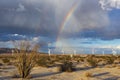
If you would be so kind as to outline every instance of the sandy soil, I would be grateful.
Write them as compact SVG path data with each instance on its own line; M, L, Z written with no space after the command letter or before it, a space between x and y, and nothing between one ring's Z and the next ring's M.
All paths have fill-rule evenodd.
M31 74L33 78L29 79L32 80L120 80L120 68L116 67L111 68L107 67L103 66L105 67L90 68L92 67L85 67L84 65L80 64L78 64L76 68L76 71L70 73L66 72L59 72L57 71L57 67L43 68L45 67L36 67L32 70ZM13 75L17 73L17 71L15 67L10 65L9 66L7 65L8 66L3 65L5 66L0 66L0 80L22 80L19 78L12 78ZM88 73L88 72L92 74L94 76L90 77L86 77L85 74Z

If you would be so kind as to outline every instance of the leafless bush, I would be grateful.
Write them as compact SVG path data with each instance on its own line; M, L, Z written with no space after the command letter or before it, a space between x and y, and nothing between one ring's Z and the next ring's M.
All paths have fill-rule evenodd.
M15 53L16 55L15 56L17 60L16 59L15 66L17 67L19 74L21 78L28 78L30 75L32 69L35 65L35 60L37 53L36 55L38 48L38 46L37 45L33 46L28 42L26 41L22 41L24 42L17 43L16 42L17 46L15 44L15 49L16 47L14 55Z

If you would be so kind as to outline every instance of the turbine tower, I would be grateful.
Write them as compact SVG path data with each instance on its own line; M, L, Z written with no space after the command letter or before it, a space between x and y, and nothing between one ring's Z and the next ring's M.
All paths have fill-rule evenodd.
M83 53L84 55L84 49L81 49L81 55Z
M61 51L64 56L65 53L63 49L62 48L62 51Z
M14 50L12 48L12 56L14 54Z
M115 55L118 53L113 49L112 50L112 54Z
M104 51L102 51L103 55L104 57Z
M95 49L93 47L92 52L92 54L95 54Z
M74 55L76 55L76 50L74 50Z
M51 43L49 41L48 46L48 53L49 57L51 54L51 48L50 50Z
M48 49L48 53L50 57L51 54L51 49Z

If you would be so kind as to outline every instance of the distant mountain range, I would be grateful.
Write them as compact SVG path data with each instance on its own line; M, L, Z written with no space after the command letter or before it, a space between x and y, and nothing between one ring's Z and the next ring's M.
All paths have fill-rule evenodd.
M13 48L0 48L0 54L3 53L12 53Z
M10 54L17 49L13 48L0 48L0 54L6 53L10 53ZM40 52L38 53L45 54L45 52L44 52ZM19 51L19 50L18 49L18 51Z

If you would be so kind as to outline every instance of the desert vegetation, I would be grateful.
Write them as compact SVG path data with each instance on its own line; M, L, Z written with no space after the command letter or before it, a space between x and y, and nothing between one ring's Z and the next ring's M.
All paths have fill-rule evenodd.
M15 60L16 60L14 64L17 68L19 75L21 78L30 78L30 73L32 69L35 65L36 56L38 48L38 46L37 45L33 46L30 46L32 45L28 42L22 42L19 44L15 43L18 45L15 46L16 48L14 55L15 53Z
M71 58L69 54L67 55L53 55L49 56L48 54L42 54L37 52L37 51L39 47L36 45L31 47L31 46L28 42L27 44L25 43L20 43L19 49L16 49L15 53L13 54L1 54L0 57L0 66L8 64L13 65L14 65L17 70L18 74L17 77L15 74L14 77L23 78L32 78L32 74L31 73L33 69L33 68L37 67L46 68L56 67L57 68L57 72L65 72L69 73L76 72L78 70L82 71L82 70L86 69L90 69L90 68L92 69L100 67L103 68L110 68L117 67L118 70L120 68L119 64L120 66L120 57L118 54L117 56L111 55L104 55L106 56L98 55L88 55L84 56L80 55L75 55ZM84 75L87 77L92 77L94 76L92 72L86 72ZM79 65L86 65L82 67L76 67Z

